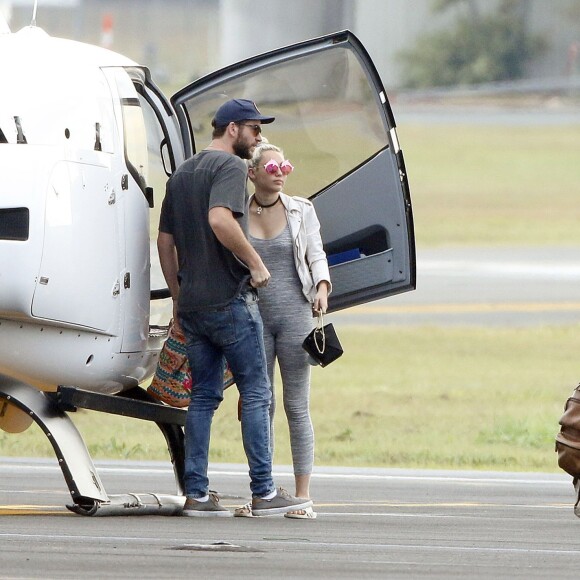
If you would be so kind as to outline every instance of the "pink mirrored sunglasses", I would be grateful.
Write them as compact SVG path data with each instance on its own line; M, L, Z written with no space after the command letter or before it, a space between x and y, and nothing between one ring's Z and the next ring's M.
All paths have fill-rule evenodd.
M285 160L280 164L273 160L269 160L264 166L265 171L269 174L276 174L280 170L284 175L288 175L294 170L294 166L290 162L289 160Z

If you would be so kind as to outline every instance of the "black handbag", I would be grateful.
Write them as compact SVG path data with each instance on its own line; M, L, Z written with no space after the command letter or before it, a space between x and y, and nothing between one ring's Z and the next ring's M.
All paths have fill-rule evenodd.
M343 355L343 350L333 325L333 323L323 324L323 315L319 314L317 326L308 335L303 342L302 346L314 361L323 368Z

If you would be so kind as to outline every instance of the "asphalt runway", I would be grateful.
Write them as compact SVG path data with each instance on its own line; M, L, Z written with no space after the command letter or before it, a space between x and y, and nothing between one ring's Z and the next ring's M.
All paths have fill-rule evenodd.
M283 517L198 519L173 516L86 517L73 514L64 508L69 494L55 460L0 459L0 577L4 579L31 578L311 578L577 578L580 567L579 520L573 515L573 490L567 474L430 471L381 469L319 468L314 472L312 490L319 518L310 521L290 520ZM173 473L169 465L159 462L95 462L108 494L135 492L175 493ZM223 504L232 509L245 501L248 491L247 469L240 465L211 465L211 486L220 492ZM276 483L291 488L291 470L286 466L276 470Z
M503 247L486 247L431 248L417 250L417 290L334 313L328 317L341 325L348 324L466 326L501 326L518 327L551 324L572 324L580 322L580 247L573 246Z

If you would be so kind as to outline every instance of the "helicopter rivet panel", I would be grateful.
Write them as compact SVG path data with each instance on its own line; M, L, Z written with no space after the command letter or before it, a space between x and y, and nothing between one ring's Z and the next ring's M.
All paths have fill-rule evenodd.
M0 243L0 264L6 265L0 274L0 318L31 318L31 304L37 281L44 237L45 191L47 178L55 159L53 150L49 148L42 150L24 145L0 144L0 153L2 161L2 170L0 174L0 220L7 219L18 226L1 226ZM34 167L34 171L30 171L30 167ZM8 264L11 270L6 270Z
M45 234L39 276L50 279L50 285L37 285L32 305L32 313L35 317L97 329L112 334L119 332L118 302L111 299L110 286L118 277L122 264L118 241L119 233L119 217L114 206L109 205L109 196L105 192L111 176L108 168L64 161L54 165L46 198ZM81 188L83 183L90 185L85 189Z
M122 337L99 334L89 329L67 328L50 325L46 323L41 326L35 323L3 320L0 326L0 373L11 376L45 391L55 391L58 385L75 385L81 388L94 389L98 388L100 392L114 394L126 388L135 386L153 373L159 352L131 353L119 353ZM30 353L34 353L33 360Z

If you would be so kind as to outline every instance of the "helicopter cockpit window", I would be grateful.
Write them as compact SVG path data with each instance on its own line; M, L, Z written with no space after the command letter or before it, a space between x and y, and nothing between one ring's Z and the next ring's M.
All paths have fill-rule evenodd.
M166 142L167 138L155 112L152 106L143 94L139 94L139 99L145 125L147 142L148 174L147 185L153 189L153 208L159 208L165 193L165 186L167 179L164 162L162 155L163 148L162 143ZM158 224L156 220L155 231ZM158 214L155 211L151 213Z
M148 166L147 137L144 119L139 100L136 98L122 99L126 160L130 171L140 187L144 190L148 182Z
M115 69L113 73L121 103L124 133L124 149L127 166L133 178L144 192L148 184L148 172L149 166L148 162L147 133L144 116L138 94L128 74L122 69Z

